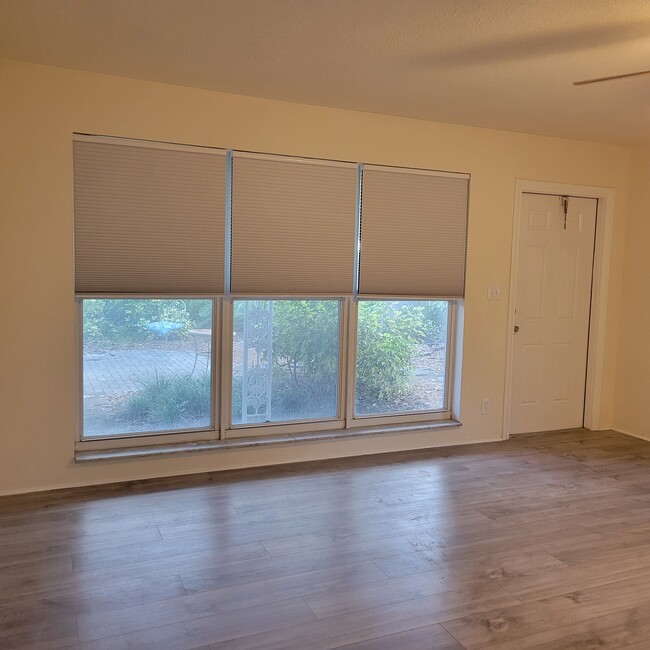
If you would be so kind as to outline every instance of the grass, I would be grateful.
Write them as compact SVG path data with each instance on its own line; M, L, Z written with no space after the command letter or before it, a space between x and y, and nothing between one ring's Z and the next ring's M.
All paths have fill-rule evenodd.
M150 381L144 382L141 389L127 397L118 414L118 419L134 424L159 424L166 425L185 420L190 421L198 419L210 419L211 403L211 378L209 373L204 372L197 375L190 374L170 376L162 376L157 373Z

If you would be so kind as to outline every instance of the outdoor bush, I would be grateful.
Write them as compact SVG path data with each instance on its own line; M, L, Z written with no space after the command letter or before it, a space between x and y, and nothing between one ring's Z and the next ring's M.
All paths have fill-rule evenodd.
M272 322L272 413L280 419L301 417L307 403L312 417L321 411L331 415L332 403L336 404L336 388L338 384L338 346L339 326L337 301L298 300L293 301L281 300L272 302L273 315ZM271 302L266 300L247 301L234 301L234 329L237 334L243 335L245 313L249 314L247 344L263 367L267 363L268 351L268 319ZM233 414L236 420L242 415L241 392L241 374L237 372L233 378ZM264 404L254 405L263 410ZM251 367L249 372L256 372L255 367Z
M364 301L359 303L357 355L357 402L370 403L395 399L408 393L412 374L413 362L418 343L424 339L426 332L424 307L417 304L408 304Z
M204 299L193 299L186 302L187 308L187 314L189 322L189 327L195 328L210 329L212 326L212 301Z
M404 396L410 388L414 358L418 344L426 341L441 341L446 335L446 304L439 302L379 302L361 301L359 305L359 322L357 380L357 396L360 401L370 403L389 400ZM295 410L308 398L317 412L319 403L331 403L337 384L338 352L338 303L334 301L277 301L274 306L273 353L275 364L286 371L291 381L280 382L274 379L274 391L283 408L290 412Z
M84 316L84 340L93 342L131 343L155 339L156 335L148 330L146 326L150 323L165 320L183 324L183 331L195 326L193 317L205 320L204 310L209 311L211 302L207 300L187 301L194 313L192 314L183 300L176 300L149 299L145 300L131 299L88 299L83 302Z
M277 364L287 370L291 378L294 388L299 388L302 377L317 391L326 388L336 381L339 355L338 346L339 329L338 312L338 301L302 301L279 301L275 303L274 310L273 348Z
M310 404L310 412L315 416L322 409L331 411L337 385L339 323L337 301L276 301L273 305L273 410L281 413L286 417L299 412L306 402ZM447 323L447 304L439 301L360 301L359 305L358 326L357 402L366 405L385 403L407 395L411 387L414 360L420 344L445 346ZM249 343L263 360L268 352L265 331L260 335L249 330ZM233 413L241 413L241 374L234 378L238 390L233 389ZM235 311L235 331L242 332L244 315L243 302L238 302ZM255 310L257 319L268 311L269 301L256 301L248 307Z
M418 344L428 339L439 339L446 328L446 311L444 303L426 302L379 302L363 301L359 303L358 333L357 398L360 402L373 403L395 399L408 393L411 385L413 362ZM318 412L320 404L331 404L337 385L338 351L338 304L334 301L279 301L274 304L273 350L275 364L287 371L289 379L274 376L274 396L280 410L286 413L296 412L308 400L314 413Z
M151 380L144 382L141 389L126 398L118 415L118 419L129 423L155 425L168 425L184 420L209 419L211 407L211 379L209 373L204 372L196 375L189 374L172 376L172 377L157 374Z
M422 303L423 323L425 330L425 339L427 343L442 347L446 346L447 329L448 303L443 301L426 301Z
M285 417L298 416L308 402L311 414L330 413L338 385L339 327L337 301L284 300L273 303L273 410ZM448 310L445 302L360 301L358 315L358 351L356 375L357 402L367 406L385 403L407 395L411 387L414 359L420 344L445 345ZM171 320L193 326L210 325L211 301L190 301L191 310L179 301L151 300L88 300L84 303L85 333L91 340L136 341L154 336L145 328L148 323L158 320ZM124 400L119 417L133 423L168 423L186 419L210 417L210 374L203 373L198 375L164 376L158 375ZM233 375L233 415L241 417L241 372ZM266 337L258 334L259 342L253 337L250 341L263 361L266 354ZM236 332L243 328L243 302L237 302L234 316ZM269 306L269 301L255 301L254 308L264 315Z
M324 383L323 377L299 373L297 382L292 375L287 374L286 368L275 365L274 370L272 404L272 413L279 419L300 419L306 417L312 418L334 416L337 402L338 377L334 375L328 383Z

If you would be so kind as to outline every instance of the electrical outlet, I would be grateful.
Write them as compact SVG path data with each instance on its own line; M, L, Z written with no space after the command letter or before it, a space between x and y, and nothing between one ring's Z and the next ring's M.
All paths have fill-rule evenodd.
M489 414L491 411L491 404L490 399L486 398L485 398L481 400L481 413L484 414Z

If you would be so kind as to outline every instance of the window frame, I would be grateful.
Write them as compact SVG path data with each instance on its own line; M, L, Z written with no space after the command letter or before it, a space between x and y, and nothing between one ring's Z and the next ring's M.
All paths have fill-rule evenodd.
M454 401L456 386L454 378L458 301L448 301L446 350L445 401L443 409L409 412L360 415L355 414L358 303L367 300L407 300L405 297L312 296L194 295L190 296L139 294L81 294L75 297L76 321L75 341L76 403L76 426L75 449L81 451L154 446L166 444L282 437L297 439L304 435L349 431L354 432L366 428L374 431L401 425L432 423L453 419L451 405ZM212 379L212 426L188 429L139 432L87 437L83 437L83 301L89 299L203 299L212 301L211 375ZM234 300L253 300L336 300L339 304L339 359L337 416L329 418L313 418L265 423L231 424L232 393L233 313ZM418 300L435 300L418 296Z
M217 400L222 375L217 366L220 352L217 348L221 327L221 299L216 295L140 294L77 294L74 299L75 317L75 450L85 450L110 449L213 440L217 439L219 434L218 421L219 406ZM84 407L83 392L84 382L83 345L83 301L92 299L103 300L210 300L212 304L211 365L211 424L205 427L137 432L90 436L84 436Z
M454 385L453 371L454 343L456 336L456 305L458 301L445 299L423 297L373 296L360 296L355 298L356 308L351 311L350 330L354 339L351 346L348 361L348 394L347 399L351 413L346 424L348 428L428 422L452 419L452 412L451 405L453 398L451 392ZM358 302L371 302L418 301L445 301L448 305L447 316L447 326L445 366L445 379L443 408L435 409L386 413L356 414L356 377L357 355L358 315Z
M224 304L228 304L227 328L224 326L223 350L229 349L222 361L222 384L226 390L222 391L222 415L226 416L223 423L223 439L235 439L259 436L286 435L345 429L344 404L346 397L346 369L347 363L346 352L348 345L347 337L348 333L347 328L349 304L349 297L328 295L293 296L234 294L224 298ZM234 315L233 306L234 302L243 300L330 300L339 302L339 355L337 397L337 413L334 417L324 418L309 418L263 423L232 423L232 363L234 323Z

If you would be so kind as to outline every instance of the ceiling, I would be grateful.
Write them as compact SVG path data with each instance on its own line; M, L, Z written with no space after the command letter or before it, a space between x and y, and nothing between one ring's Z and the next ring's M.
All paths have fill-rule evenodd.
M573 86L571 81L650 69L650 1L641 0L0 0L0 57L282 100L486 127L618 143L650 143L650 75L580 87Z

